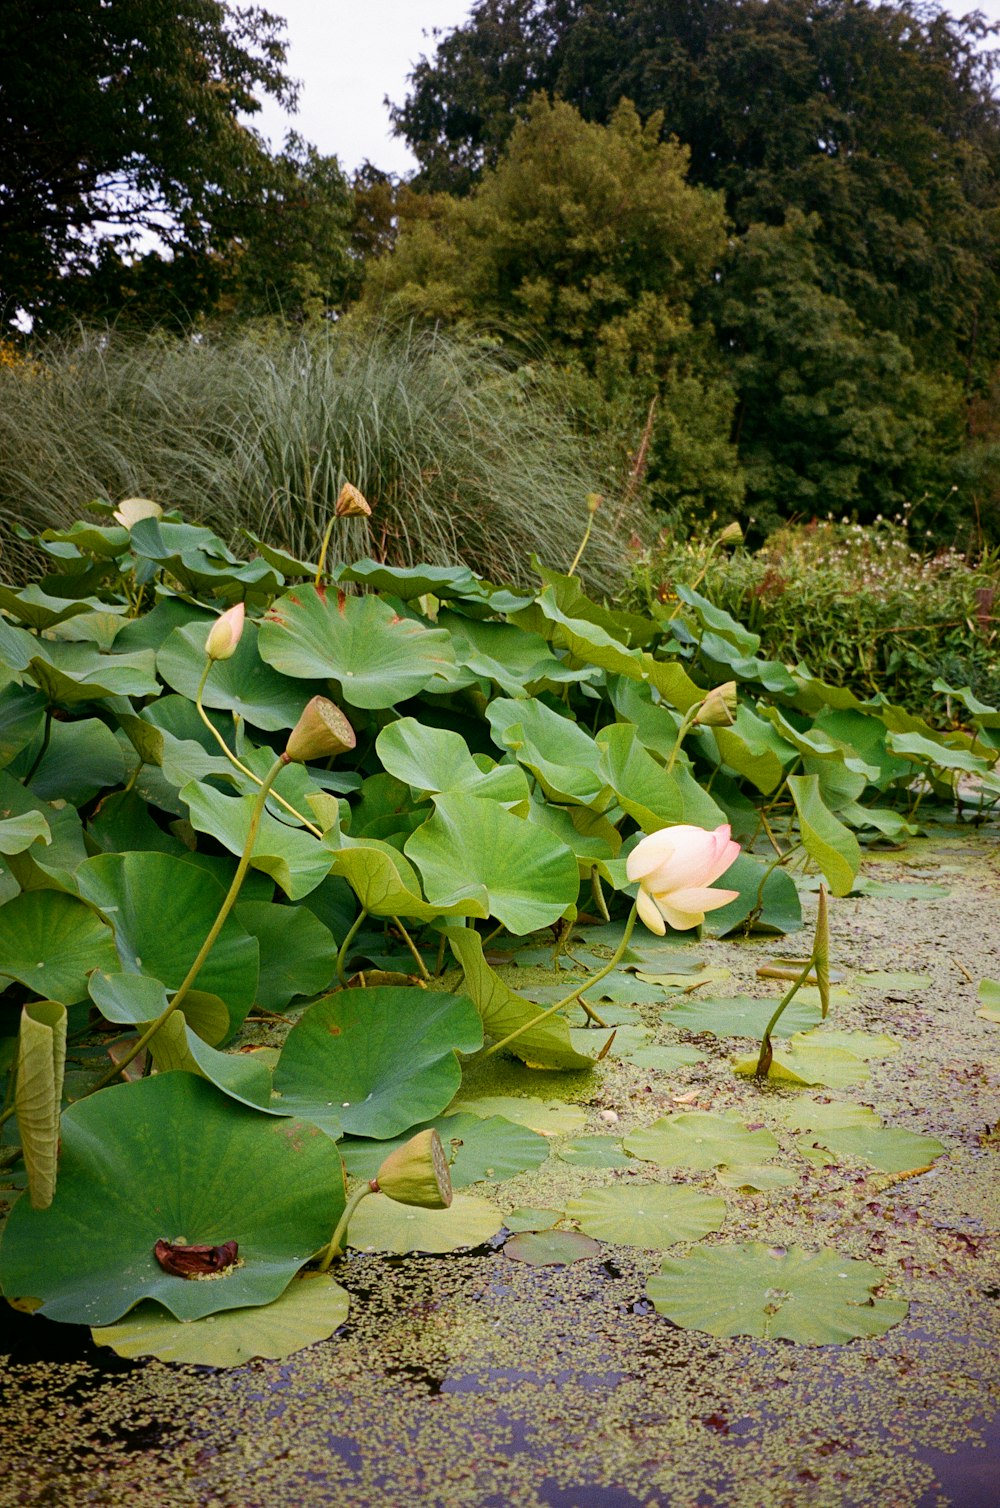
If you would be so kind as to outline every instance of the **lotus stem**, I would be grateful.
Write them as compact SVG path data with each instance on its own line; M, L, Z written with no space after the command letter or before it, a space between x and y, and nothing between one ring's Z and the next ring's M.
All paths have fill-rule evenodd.
M669 776L672 772L681 749L684 739L692 726L703 703L703 699L691 705L683 715L674 744L665 768L665 773Z
M338 979L342 987L347 988L346 965L347 952L368 914L363 906L358 915L345 936L338 952L336 969Z
M362 1184L349 1198L328 1244L321 1253L317 1271L321 1273L327 1272L334 1258L342 1254L342 1242L347 1233L350 1221L361 1200L369 1194L377 1192L377 1185L373 1181Z
M548 1018L577 1001L583 990L588 990L613 971L625 953L633 931L637 917L637 903L633 903L621 940L610 961L584 985L578 987L561 1000L484 1051L480 1057L487 1057L507 1046L513 1041Z
M392 921L404 940L417 966L421 978L428 982L431 976L418 949L403 924L397 916L393 916Z
M811 953L802 970L782 998L764 1030L757 1064L754 1073L755 1078L763 1078L768 1076L772 1056L771 1043L771 1035L782 1014L807 978L814 965L814 954Z
M203 965L210 953L238 897L250 864L268 794L277 776L288 761L284 752L275 761L263 782L252 811L246 841L236 872L213 924L179 988L165 1009L146 1029L126 1053L87 1093L92 1093L105 1087L119 1077L151 1041L164 1023L180 1006L190 991Z

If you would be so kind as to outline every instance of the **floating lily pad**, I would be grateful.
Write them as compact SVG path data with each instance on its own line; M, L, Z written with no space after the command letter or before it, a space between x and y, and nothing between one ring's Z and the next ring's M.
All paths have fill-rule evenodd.
M626 1137L624 1147L634 1157L653 1162L659 1166L707 1169L726 1164L760 1163L777 1153L778 1143L772 1133L764 1129L750 1131L735 1114L688 1111L669 1115Z
M40 889L20 893L0 907L0 974L15 979L39 996L69 1005L86 998L88 976L95 967L116 971L119 965L111 930L93 910L74 897L56 890Z
M692 1048L677 1044L663 1044L636 1048L620 1055L627 1061L640 1068L652 1069L661 1072L672 1072L679 1068L691 1066L699 1062L705 1061L705 1055Z
M673 1006L663 1014L663 1024L694 1032L708 1032L718 1037L729 1036L760 1038L777 1005L777 999L756 999L746 995L723 999L695 997ZM818 1006L804 1005L797 996L788 1004L772 1034L776 1037L787 1037L798 1031L817 1025L822 1018Z
M589 1168L619 1168L631 1165L631 1161L624 1151L620 1140L605 1135L595 1135L574 1138L563 1143L556 1151L559 1158L574 1165Z
M410 1252L442 1253L481 1245L499 1232L503 1225L503 1216L497 1207L485 1199L473 1195L457 1194L448 1209L436 1210L403 1205L382 1194L376 1194L362 1200L351 1221L348 1233L348 1244L356 1250L375 1251L403 1254Z
M565 1216L563 1211L544 1208L519 1207L504 1216L504 1222L508 1230L513 1233L547 1231L555 1226Z
M409 1128L399 1136L388 1140L350 1138L340 1145L347 1172L354 1178L373 1179L386 1156L419 1132L430 1128L437 1129L449 1157L454 1156L451 1166L452 1187L463 1188L480 1181L499 1182L541 1165L551 1151L548 1139L499 1115L484 1119L469 1113L448 1114Z
M831 1048L838 1048L866 1061L892 1056L900 1051L900 1043L886 1034L876 1034L857 1031L847 1031L825 1027L820 1030L807 1033L796 1033L792 1039L792 1045L819 1043Z
M835 1162L843 1158L864 1163L881 1171L892 1173L912 1172L927 1168L946 1151L944 1145L934 1138L887 1126L849 1125L830 1127L821 1131L813 1131L805 1141L799 1143L799 1149L809 1160L824 1163Z
M863 985L869 985L879 989L886 993L899 992L909 993L926 990L932 983L931 977L911 971L872 971L858 975L858 982Z
M93 1341L126 1358L155 1357L161 1361L226 1368L240 1366L257 1357L277 1361L330 1336L348 1317L350 1295L328 1275L312 1272L297 1275L279 1297L265 1306L221 1311L194 1321L178 1321L159 1305L148 1301L141 1303L116 1325L92 1329Z
M980 984L979 989L980 1008L976 1011L976 1015L981 1018L994 1023L1000 1023L1000 983L989 979L983 979Z
M578 1232L549 1230L515 1235L505 1243L503 1250L505 1255L511 1259L532 1266L563 1266L598 1255L601 1248L596 1240Z
M823 1131L832 1127L860 1126L877 1127L882 1123L872 1108L849 1101L818 1101L803 1097L774 1107L773 1112L781 1121L797 1131Z
M720 1166L716 1170L717 1181L725 1188L762 1192L797 1184L798 1178L791 1170L772 1164Z
M567 1201L566 1214L577 1222L586 1233L601 1240L648 1249L664 1249L680 1241L695 1241L712 1231L720 1229L726 1217L726 1205L723 1199L683 1185L631 1184L598 1189Z
M586 1124L586 1113L581 1107L561 1101L524 1096L485 1096L476 1098L462 1097L454 1102L452 1109L464 1111L483 1118L499 1115L547 1137L572 1135L583 1130Z
M768 1075L771 1080L796 1085L820 1085L832 1088L840 1088L863 1081L869 1077L867 1062L852 1053L823 1043L818 1035L798 1034L789 1042L775 1047ZM734 1071L745 1076L754 1076L758 1061L758 1053L731 1061Z
M886 1282L886 1275L871 1263L846 1257L826 1248L811 1253L802 1248L769 1248L760 1242L743 1245L702 1247L681 1258L668 1258L646 1288L657 1312L684 1328L701 1330L718 1337L751 1336L761 1339L785 1339L809 1345L842 1344L859 1337L880 1336L907 1315L906 1302L873 1296L875 1290Z
M59 1180L51 1207L37 1212L21 1198L10 1213L0 1248L0 1282L8 1299L39 1299L41 1312L52 1319L100 1326L112 1324L143 1298L155 1299L179 1319L195 1319L220 1310L267 1304L279 1296L299 1268L327 1241L344 1203L342 1166L335 1145L321 1131L301 1121L263 1116L226 1098L205 1081L185 1073L168 1073L103 1090L71 1107L62 1116ZM239 1249L238 1265L209 1281L186 1280L164 1272L152 1254L160 1239L216 1246L235 1239Z

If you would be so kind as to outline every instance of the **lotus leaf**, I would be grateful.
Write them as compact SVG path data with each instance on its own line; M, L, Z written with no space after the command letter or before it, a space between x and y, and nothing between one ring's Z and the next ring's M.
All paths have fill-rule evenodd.
M631 1162L623 1150L621 1141L606 1135L581 1136L565 1141L557 1149L557 1157L573 1165L588 1168L619 1168L631 1166Z
M702 1330L719 1337L747 1335L762 1339L785 1339L808 1345L842 1344L856 1338L879 1336L906 1316L907 1304L898 1300L872 1297L875 1291L886 1282L886 1274L869 1262L853 1259L828 1249L811 1252L797 1246L786 1250L751 1242L745 1245L702 1247L681 1258L666 1258L658 1274L649 1280L648 1291L658 1312L684 1328Z
M693 1032L706 1032L718 1037L728 1036L761 1038L765 1028L776 1007L777 1000L762 1000L747 996L716 999L705 996L682 1001L663 1013L665 1025ZM788 1037L799 1031L818 1025L821 1019L820 1008L802 1003L796 996L785 1009L772 1033L774 1037Z
M502 803L527 800L529 792L527 778L517 764L497 765L484 769L475 760L463 738L451 730L422 725L416 718L406 717L386 726L376 739L376 750L385 770L421 793L462 791Z
M86 998L88 976L94 968L117 969L118 961L111 931L91 907L68 895L55 890L31 890L13 897L0 908L0 974L14 978L38 996L69 1005Z
M448 1209L436 1210L401 1205L382 1194L376 1194L362 1200L351 1221L348 1233L348 1243L353 1249L403 1254L411 1252L441 1253L483 1245L502 1229L503 1217L498 1208L487 1200L473 1195L457 1194Z
M505 1216L505 1227L513 1233L544 1231L552 1229L564 1216L564 1211L550 1209L527 1207L519 1207Z
M525 1126L498 1115L484 1118L466 1112L448 1114L409 1128L399 1136L390 1140L348 1139L340 1147L349 1176L357 1178L373 1178L387 1155L419 1132L431 1128L438 1131L447 1153L452 1156L451 1177L454 1188L463 1188L477 1182L500 1182L541 1165L549 1155L550 1147L546 1138Z
M8 1299L40 1299L41 1313L52 1319L102 1326L111 1324L144 1298L154 1299L179 1319L190 1320L222 1310L269 1303L283 1292L293 1275L326 1242L344 1202L342 1167L335 1145L318 1129L300 1121L263 1116L226 1098L204 1080L185 1073L166 1073L101 1091L71 1107L62 1117L59 1183L50 1209L36 1212L21 1198L10 1213L0 1248L0 1282ZM189 1281L164 1272L152 1253L157 1240L215 1245L236 1239L240 1263L212 1281Z
M764 1129L750 1130L731 1111L719 1114L699 1111L688 1111L669 1115L626 1137L624 1146L632 1156L653 1162L662 1167L679 1167L705 1170L725 1164L764 1162L778 1151L778 1144L772 1133Z
M600 1247L597 1241L578 1232L548 1230L514 1235L503 1246L505 1256L530 1266L563 1266L599 1255Z
M681 1241L695 1241L712 1231L720 1230L726 1215L726 1204L722 1198L679 1184L621 1184L592 1191L567 1201L565 1214L577 1222L586 1233L604 1241L660 1251Z

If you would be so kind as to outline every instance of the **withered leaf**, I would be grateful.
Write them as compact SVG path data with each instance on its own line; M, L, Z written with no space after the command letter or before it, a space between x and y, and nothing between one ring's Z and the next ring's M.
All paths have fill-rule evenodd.
M180 1277L192 1278L221 1272L235 1264L238 1256L238 1244L236 1240L230 1240L217 1246L174 1243L161 1239L155 1243L154 1254L164 1271Z

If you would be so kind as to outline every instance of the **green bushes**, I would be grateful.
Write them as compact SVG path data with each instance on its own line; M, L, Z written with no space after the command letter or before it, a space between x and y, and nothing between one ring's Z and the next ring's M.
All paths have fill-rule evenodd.
M976 565L952 549L925 556L911 545L902 519L868 526L828 521L782 527L756 552L713 545L711 533L682 539L665 530L655 548L636 556L625 601L636 607L671 600L676 582L693 586L761 636L761 654L791 665L805 663L828 682L867 697L878 694L926 711L941 706L932 684L939 677L955 686L969 685L977 697L994 704L1000 695L996 595L1000 587L1000 567L994 555L984 555Z
M359 523L339 543L352 554L379 553L395 564L463 562L492 578L524 580L532 551L554 565L568 565L585 526L587 493L597 489L600 479L563 418L538 401L529 403L502 358L481 348L432 335L391 337L380 331L281 335L244 329L226 337L128 337L109 330L47 345L32 362L0 365L0 520L20 520L32 530L69 523L90 499L143 495L201 516L232 541L242 527L301 557L313 560L343 481L358 485L375 509L368 539ZM600 515L582 569L593 585L606 589L623 570L610 522ZM5 576L17 575L17 541L5 535Z

